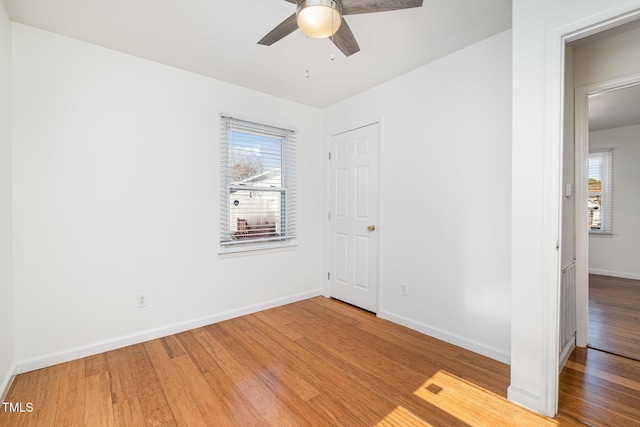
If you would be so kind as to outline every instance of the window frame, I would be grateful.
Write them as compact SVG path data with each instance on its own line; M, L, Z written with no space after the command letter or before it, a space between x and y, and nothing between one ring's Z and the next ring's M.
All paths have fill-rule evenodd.
M296 228L296 131L254 121L220 114L220 156L219 160L220 198L220 214L219 254L270 250L295 246ZM256 149L251 145L261 139L269 140L269 144L276 140L280 140L279 154L280 168L280 185L250 185L234 182L232 175L232 158L237 158L239 149L243 148ZM238 236L241 219L238 215L235 231L232 224L233 218L230 195L237 191L264 194L277 193L279 217L273 225L269 224L258 231L249 232L243 237ZM269 214L266 208L258 217ZM256 135L256 140L246 137L251 134ZM257 237L251 237L250 233L255 233ZM243 223L247 225L248 216ZM270 160L279 159L272 156Z
M600 172L601 190L596 192L590 191L587 182L587 202L590 198L600 196L600 204L599 208L600 222L600 228L589 228L589 235L613 235L613 149L608 148L604 149L599 149L589 150L588 157L589 164L594 157L600 158ZM590 178L591 172L591 167L588 163L587 172L587 178ZM588 218L591 214L592 213L588 213ZM590 209L588 205L586 209Z

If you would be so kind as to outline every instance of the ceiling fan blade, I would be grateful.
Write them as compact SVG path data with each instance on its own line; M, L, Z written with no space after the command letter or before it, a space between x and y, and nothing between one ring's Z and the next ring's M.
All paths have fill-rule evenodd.
M342 15L348 15L363 14L368 13L381 12L420 7L422 6L424 0L399 0L395 1L375 0L343 0L342 5Z
M351 30L343 18L339 29L331 38L335 46L347 56L347 57L351 55L360 51L358 44Z
M296 14L294 13L282 22L262 38L258 43L259 44L269 46L276 42L298 29Z

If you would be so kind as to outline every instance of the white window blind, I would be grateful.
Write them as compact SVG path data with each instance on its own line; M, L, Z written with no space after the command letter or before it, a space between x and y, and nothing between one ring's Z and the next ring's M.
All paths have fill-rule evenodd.
M613 188L613 154L611 149L601 150L590 151L589 156L588 179L588 191L589 229L591 233L611 234L613 230L613 196L612 192Z
M296 236L295 149L295 131L269 126L225 116L221 116L221 147L220 160L221 182L221 203L220 244L225 247L244 245L250 243L287 242Z

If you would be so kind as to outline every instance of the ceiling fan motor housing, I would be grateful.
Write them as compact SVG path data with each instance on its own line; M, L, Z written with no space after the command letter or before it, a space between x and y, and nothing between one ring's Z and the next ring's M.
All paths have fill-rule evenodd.
M339 28L342 22L342 5L340 0L298 0L296 9L297 23L299 28L308 36L314 38L324 38L329 37L335 33Z

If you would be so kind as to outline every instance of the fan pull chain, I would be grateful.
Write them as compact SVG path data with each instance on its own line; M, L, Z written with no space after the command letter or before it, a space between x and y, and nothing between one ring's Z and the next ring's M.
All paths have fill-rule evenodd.
M330 56L330 60L333 61L334 61L334 51L333 49L335 45L334 42L334 36L335 32L333 31L334 25L334 17L333 12L331 16L332 24L332 32L330 40L331 40L332 48ZM333 0L331 3L332 9L335 3Z
M334 61L334 46L335 46L333 42L333 35L331 35L330 39L331 43L331 47L330 58L331 61Z
M309 53L309 38L310 37L306 36L305 53L305 62L307 62L307 67L305 73L305 77L308 79L310 76L309 67L308 69Z

